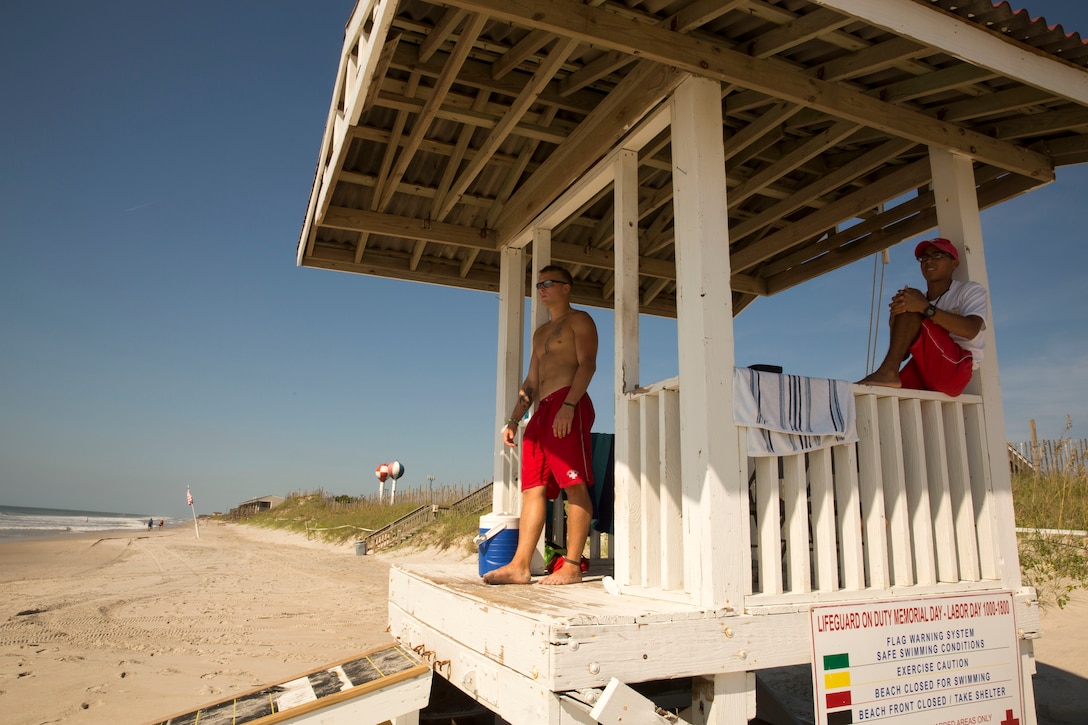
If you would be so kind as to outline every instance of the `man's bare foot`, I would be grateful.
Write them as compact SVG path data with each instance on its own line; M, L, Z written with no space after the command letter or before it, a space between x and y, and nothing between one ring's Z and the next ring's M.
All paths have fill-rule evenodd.
M531 583L531 575L528 569L515 568L513 564L509 564L486 573L482 576L485 583L493 585L518 584L524 585Z
M562 566L549 575L540 580L538 584L549 585L563 585L579 583L582 581L582 573L578 563L570 561L566 561Z
M878 370L857 382L857 384L887 387L892 388L902 388L902 384L897 373L888 374L882 373Z

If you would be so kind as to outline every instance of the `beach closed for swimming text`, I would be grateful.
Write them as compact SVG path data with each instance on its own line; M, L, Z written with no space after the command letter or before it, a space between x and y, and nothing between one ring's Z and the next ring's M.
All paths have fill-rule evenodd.
M1020 725L1022 707L1019 655L1011 592L814 607L811 611L811 622L816 723L820 725L850 725L854 723L881 723L899 725Z

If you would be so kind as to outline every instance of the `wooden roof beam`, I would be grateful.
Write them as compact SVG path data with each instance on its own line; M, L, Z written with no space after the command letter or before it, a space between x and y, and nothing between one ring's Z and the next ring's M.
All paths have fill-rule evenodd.
M904 38L895 37L891 39L827 62L813 70L814 74L826 81L832 81L855 77L883 70L904 60L913 58L921 54L926 50L925 46Z
M1042 103L1054 99L1053 95L1029 86L1017 86L1010 89L996 92L975 98L954 102L938 108L928 109L935 115L942 115L945 120L956 122L1001 113Z
M931 173L928 159L923 159L879 179L770 235L735 252L731 257L731 269L736 272L742 272L754 267L790 249L829 228L833 228L843 220L852 218L865 211L930 181Z
M812 278L834 270L894 245L913 236L927 232L937 226L936 212L930 205L918 213L906 216L871 231L847 245L839 246L799 266L769 277L766 281L768 294L775 294ZM980 184L978 188L979 209L985 209L1038 187L1041 182L1020 175L1006 174ZM932 193L927 193L928 203L932 204ZM847 235L855 229L851 228L842 234ZM893 209L886 213L893 216Z
M525 76L521 74L507 78L493 79L490 74L491 66L484 62L470 58L463 63L457 78L457 84L479 90L485 90L513 97L523 88ZM393 56L392 67L405 73L417 72L424 76L437 79L448 64L449 54L441 52L426 63L419 63L414 45L402 42ZM600 101L600 93L588 91L562 96L558 93L559 81L553 81L540 95L539 102L573 113L587 114ZM387 92L397 92L396 80L384 77L381 87ZM554 40L556 36L549 34L549 38Z
M682 33L687 33L727 13L737 7L745 4L746 0L697 0L676 14L661 21L658 25ZM568 95L592 83L635 60L631 55L618 51L608 51L567 77L560 85L560 95Z
M850 15L896 34L934 48L973 65L985 67L1002 76L1008 77L1084 105L1088 105L1088 75L1083 69L1057 60L935 6L907 0L881 0L880 4L868 0L812 0L818 4Z
M448 8L433 29L428 34L419 48L418 55L420 62L426 63L441 46L467 14L464 9L456 8Z
M542 49L550 42L555 39L555 35L542 30L531 30L525 37L507 51L491 65L490 77L494 80L500 80L508 73L534 54Z
M373 211L368 211L330 205L321 226L351 231L368 233L476 249L484 251L497 251L499 246L494 231Z
M639 63L611 93L586 117L582 123L548 158L514 195L496 220L496 227L505 245L515 238L534 218L550 206L555 199L621 139L636 123L664 100L687 75L671 68L666 68L650 63Z
M498 151L499 147L514 130L521 118L538 97L558 70L580 43L573 39L560 39L553 47L546 60L540 66L530 82L525 85L506 113L489 133L487 138L479 148L475 157L467 166L455 182L436 217L442 220L450 213L461 194L465 192L487 163L491 155Z
M439 118L487 129L494 128L500 119L491 113L479 113L467 108L459 108L444 106L434 111L432 119ZM514 134L521 136L558 144L566 139L567 135L560 129L544 127L527 122L517 124ZM376 105L397 110L418 111L422 113L428 103L415 98L399 96L396 97L383 93L376 102ZM424 141L422 138L415 146L417 150L423 145Z
M577 0L446 0L451 4L527 26L537 27L664 64L680 70L740 85L921 143L963 154L1017 173L1046 181L1054 180L1053 167L1046 157L1019 146L991 138L954 124L933 119L919 112L893 105L837 85L806 76L768 60L754 58L706 41L686 36L679 43L675 32L648 25L634 24L612 13L583 5Z
M792 171L849 136L857 130L859 124L843 121L836 124L809 139L774 162L757 172L737 187L729 191L727 198L730 209L738 208L744 201L775 183L780 177Z
M849 163L821 177L815 182L804 187L785 199L753 217L737 224L730 231L731 240L738 241L786 216L794 211L839 188L852 180L865 175L904 152L915 144L909 141L895 139L882 144Z
M831 10L822 8L788 21L769 31L747 44L745 49L748 54L755 57L768 57L854 22L853 18Z
M383 191L378 204L378 210L383 211L391 200L398 183L406 171L417 149L441 107L441 103L446 93L455 80L460 67L471 52L476 39L488 21L488 16L476 13L464 26L443 73L436 82L433 94L416 117L412 130L400 153L396 163L389 176L388 183L383 183Z

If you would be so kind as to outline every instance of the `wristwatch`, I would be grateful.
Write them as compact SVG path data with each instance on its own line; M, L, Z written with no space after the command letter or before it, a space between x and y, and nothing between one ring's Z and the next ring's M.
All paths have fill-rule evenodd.
M922 315L926 318L931 318L936 314L937 308L935 303L930 303L924 311Z

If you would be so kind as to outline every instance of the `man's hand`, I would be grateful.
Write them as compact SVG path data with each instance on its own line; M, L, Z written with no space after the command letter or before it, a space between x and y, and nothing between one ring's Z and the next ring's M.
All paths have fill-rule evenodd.
M517 433L517 428L511 424L508 424L503 427L502 434L502 438L505 445L509 447L517 447L516 437Z
M561 438L571 432L574 413L574 408L562 403L553 420L553 433L556 438Z
M928 306L929 302L924 293L917 289L906 286L894 295L889 305L892 317L907 312L923 313Z

